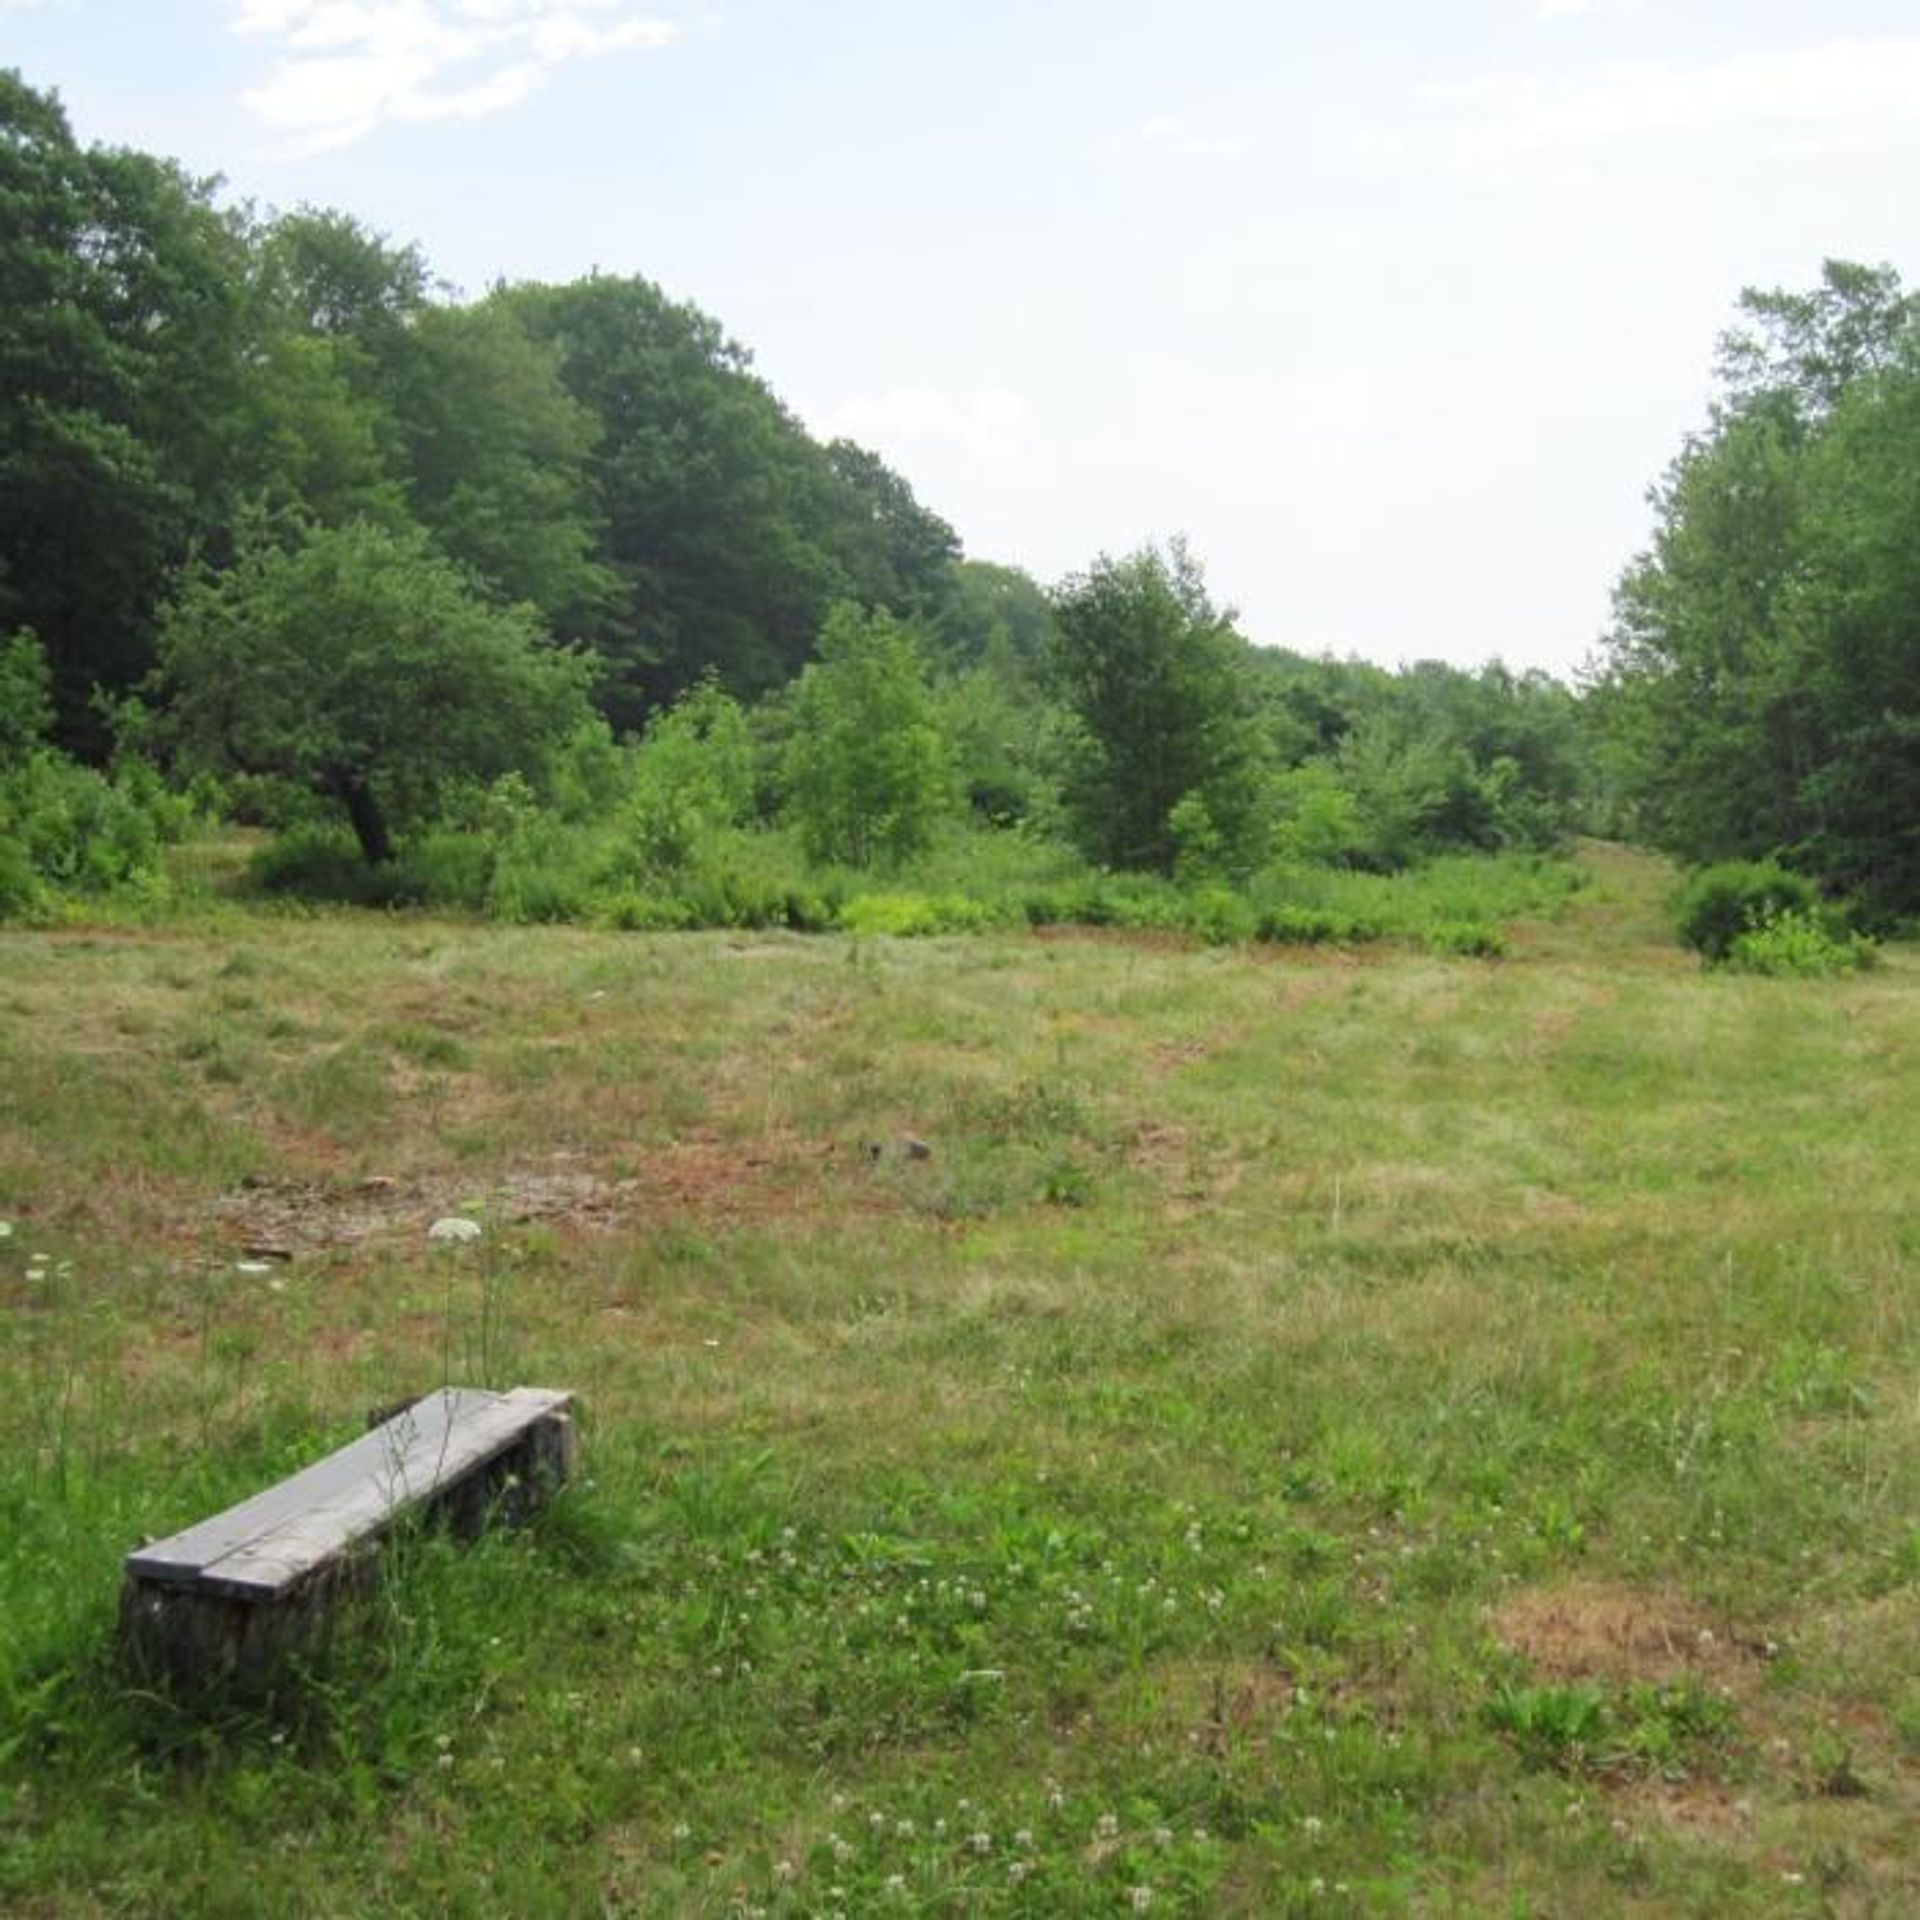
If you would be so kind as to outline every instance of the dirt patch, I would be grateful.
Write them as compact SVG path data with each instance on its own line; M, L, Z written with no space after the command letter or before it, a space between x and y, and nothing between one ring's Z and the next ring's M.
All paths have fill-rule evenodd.
M1772 1657L1777 1650L1770 1639L1670 1597L1617 1585L1578 1583L1551 1588L1523 1590L1494 1611L1489 1622L1500 1644L1525 1658L1542 1676L1563 1680L1591 1678L1617 1682L1669 1683L1689 1677L1726 1684Z
M1756 1815L1752 1800L1719 1784L1703 1780L1645 1781L1619 1794L1611 1803L1630 1824L1656 1823L1681 1838L1720 1848L1751 1835Z
M545 1168L435 1173L353 1179L253 1179L216 1200L209 1211L235 1244L269 1258L367 1244L392 1238L423 1239L435 1219L470 1215L495 1226L547 1223L574 1231L602 1231L687 1217L709 1222L751 1222L792 1216L826 1204L831 1152L784 1140L743 1144L700 1135L624 1155L633 1172L614 1179L566 1162ZM837 1183L831 1197L836 1205L848 1202Z
M268 1256L355 1246L395 1236L423 1237L434 1221L444 1216L474 1213L497 1223L560 1221L576 1226L612 1226L626 1212L638 1183L631 1180L609 1182L583 1170L518 1171L485 1179L456 1175L410 1178L378 1176L352 1181L254 1179L213 1202L212 1215L242 1246Z

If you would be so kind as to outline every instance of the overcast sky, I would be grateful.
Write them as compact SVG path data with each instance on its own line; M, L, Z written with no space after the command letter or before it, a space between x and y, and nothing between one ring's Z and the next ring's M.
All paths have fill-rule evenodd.
M1912 269L1920 154L1920 12L1910 0L1199 0L732 0L0 0L0 60L62 95L81 138L169 153L262 205L327 204L423 249L439 275L470 293L497 279L639 272L717 315L814 431L850 434L882 452L979 555L1025 566L1049 582L1099 554L1183 530L1252 639L1314 651L1575 669L1604 627L1612 579L1649 531L1644 491L1706 410L1714 346L1744 284L1806 286L1829 254Z

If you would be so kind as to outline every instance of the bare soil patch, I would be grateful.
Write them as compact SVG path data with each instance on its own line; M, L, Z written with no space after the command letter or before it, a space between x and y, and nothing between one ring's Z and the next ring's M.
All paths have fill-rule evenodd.
M808 1149L795 1141L733 1142L699 1134L623 1156L634 1171L612 1178L559 1155L550 1167L432 1172L352 1179L255 1178L214 1200L210 1214L234 1242L265 1257L364 1246L387 1238L421 1238L436 1219L449 1215L473 1215L496 1226L547 1223L570 1231L601 1231L690 1217L706 1222L755 1222L803 1214L825 1205L832 1166L828 1149ZM861 1195L870 1211L873 1194ZM849 1197L835 1191L836 1205Z
M1673 1597L1625 1586L1599 1583L1571 1583L1555 1587L1524 1589L1495 1609L1489 1620L1496 1638L1546 1677L1562 1680L1586 1679L1664 1684L1691 1677L1727 1684L1773 1656L1775 1645L1765 1634L1739 1627Z

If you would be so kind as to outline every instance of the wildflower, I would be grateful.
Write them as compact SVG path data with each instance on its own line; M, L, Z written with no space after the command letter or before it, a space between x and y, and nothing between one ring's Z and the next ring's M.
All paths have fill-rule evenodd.
M784 1882L789 1881L794 1877L796 1869L792 1859L782 1858L776 1862L773 1870L774 1876L777 1880Z
M428 1239L436 1243L454 1245L470 1243L482 1238L482 1227L473 1219L456 1216L447 1216L435 1221L428 1229Z
M1174 1837L1171 1830L1163 1825L1154 1829L1152 1837L1154 1846L1162 1851L1172 1846Z
M1020 1883L1027 1877L1030 1870L1028 1863L1016 1860L1009 1864L1008 1873L1009 1882L1016 1885Z
M1323 1823L1318 1816L1308 1815L1302 1819L1302 1829L1308 1839L1317 1839L1323 1830Z
M914 1821L909 1818L900 1818L895 1825L896 1835L902 1838L911 1838L915 1833L916 1829Z
M10 1239L14 1233L14 1225L9 1221L0 1218L0 1240Z
M837 1835L830 1835L830 1841L833 1857L836 1864L844 1865L853 1857L853 1850L852 1846Z
M691 1836L691 1830L687 1823L680 1822L675 1824L671 1831L671 1838L678 1843L683 1843L689 1840Z
M1025 1849L1031 1849L1034 1843L1034 1837L1031 1830L1023 1828L1016 1831L1013 1836L1013 1843L1016 1848Z
M970 1837L969 1843L974 1853L984 1855L991 1850L992 1842L990 1834L983 1830L976 1830Z
M906 1892L906 1880L904 1874L896 1872L888 1876L884 1884L884 1891L891 1896L904 1896Z
M1153 1903L1153 1889L1147 1885L1136 1885L1130 1890L1129 1901L1131 1911L1135 1913L1146 1913Z
M1099 1840L1111 1840L1117 1837L1119 1830L1118 1818L1111 1812L1101 1814L1096 1822L1095 1837Z

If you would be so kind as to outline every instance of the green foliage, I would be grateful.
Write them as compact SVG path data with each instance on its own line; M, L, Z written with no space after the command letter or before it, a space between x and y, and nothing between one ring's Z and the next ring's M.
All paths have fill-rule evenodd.
M1817 903L1817 890L1810 881L1772 861L1730 861L1703 868L1688 878L1678 905L1679 928L1684 941L1711 962L1725 960L1739 936L1755 931L1780 914L1808 915Z
M651 718L632 762L629 814L637 863L647 873L668 873L688 866L704 836L740 825L752 805L754 785L752 745L743 711L710 677Z
M213 208L210 186L141 153L78 146L57 101L0 69L0 361L0 631L25 625L37 632L51 662L59 741L101 750L105 739L89 702L95 684L126 690L150 663L153 606L189 541L210 528L245 432L239 397L242 246L234 224Z
M1878 960L1875 944L1864 935L1834 930L1827 916L1805 911L1783 910L1765 914L1758 923L1736 935L1725 955L1725 964L1733 971L1787 977L1830 978L1871 967Z
M1068 775L1068 796L1082 850L1101 865L1173 872L1182 849L1171 816L1184 801L1204 809L1209 861L1238 871L1257 860L1264 754L1245 663L1247 648L1207 595L1199 567L1180 542L1163 554L1150 547L1118 561L1103 556L1086 573L1066 581L1054 598L1056 630L1050 663L1052 683L1079 727ZM1200 815L1190 806L1186 821L1196 827Z
M131 761L112 777L42 747L9 766L0 763L0 842L9 852L0 866L0 915L28 916L57 895L103 896L129 889L151 895L163 890L162 848L184 830L186 810L146 769Z
M1622 577L1599 709L1608 726L1612 773L1646 835L1694 861L1785 852L1799 865L1895 914L1920 903L1920 694L1920 663L1910 611L1920 587L1920 308L1889 271L1831 263L1812 294L1748 293L1749 330L1723 344L1724 391L1708 433L1689 441L1656 497L1660 518L1653 546Z
M1511 1685L1500 1688L1486 1704L1487 1724L1510 1737L1525 1760L1563 1772L1578 1772L1592 1762L1609 1725L1606 1698L1593 1687L1574 1685Z
M793 703L794 733L786 752L784 775L787 808L811 860L861 867L904 862L927 848L951 801L950 769L926 676L911 632L884 612L863 613L848 602L836 606L820 636L819 657L800 677Z
M1272 789L1275 817L1274 848L1279 858L1290 863L1331 866L1365 866L1375 864L1375 851L1355 794L1329 761L1314 759L1276 776Z
M421 536L360 522L338 529L308 529L284 547L259 530L224 575L202 570L189 580L164 620L155 692L165 704L161 732L187 768L270 777L302 788L343 808L369 864L392 858L394 831L427 821L452 787L514 770L544 778L548 756L585 718L586 668L578 657L548 649L530 609L493 607Z
M849 898L838 912L837 923L843 930L856 935L906 937L978 932L996 923L997 917L988 905L964 895L893 892L857 894Z
M30 630L0 636L0 768L19 764L44 740L52 720L51 679L44 651Z

